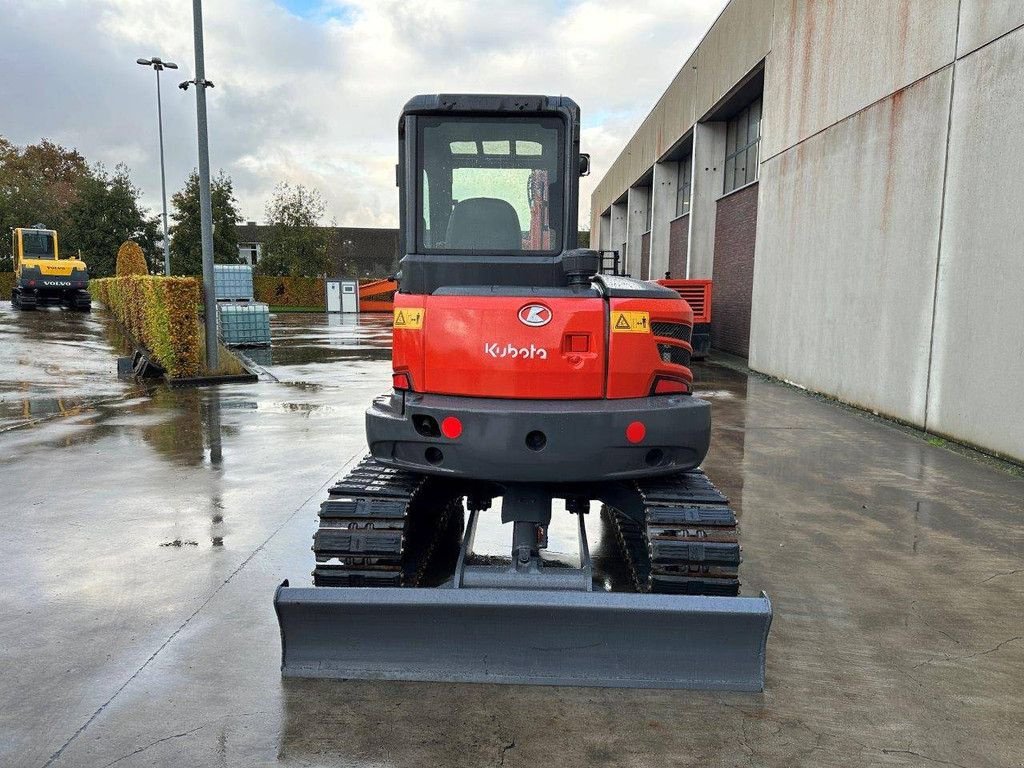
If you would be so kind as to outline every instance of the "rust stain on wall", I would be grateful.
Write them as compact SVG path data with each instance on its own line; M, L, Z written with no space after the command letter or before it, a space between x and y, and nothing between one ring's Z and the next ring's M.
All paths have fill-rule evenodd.
M819 56L832 57L836 48L833 43L836 11L838 4L830 2L824 4L824 27L821 36L821 42L817 49ZM826 101L829 89L822 83L816 84L818 110L821 115L826 114ZM821 69L823 80L827 80L835 65L834 61L824 60Z
M906 47L908 36L911 9L910 8L910 0L900 0L896 9L896 17L897 39L898 52L901 62L905 62L906 58Z
M779 57L780 61L780 67L772 66L769 70L776 70L776 76L780 81L780 89L782 96L779 115L783 119L790 114L794 84L795 79L792 75L795 65L797 38L798 0L790 0L789 9L786 24L786 45L783 51L776 50L772 51L772 58ZM779 142L778 146L785 146L788 142L789 136L782 136L783 141ZM781 65L781 58L784 53L786 58L784 66Z
M893 93L889 100L889 112L886 138L886 159L884 173L884 188L882 204L881 227L883 232L888 232L890 224L890 216L893 199L895 182L895 166L897 157L899 128L902 121L904 90Z
M797 77L800 84L799 123L799 133L802 138L806 133L806 127L808 91L812 88L814 63L814 44L816 40L816 11L808 7L805 16L806 22L803 26L800 44L802 60L801 65L801 71Z

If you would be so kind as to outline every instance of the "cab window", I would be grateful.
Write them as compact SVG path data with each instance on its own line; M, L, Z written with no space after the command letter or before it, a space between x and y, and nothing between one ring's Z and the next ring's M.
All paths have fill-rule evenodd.
M22 251L25 259L55 259L55 246L53 234L49 232L33 231L22 231L21 235L22 241Z
M420 252L461 253L551 253L559 251L564 216L562 209L563 121L557 118L450 118L421 118L418 139L419 172L417 245Z

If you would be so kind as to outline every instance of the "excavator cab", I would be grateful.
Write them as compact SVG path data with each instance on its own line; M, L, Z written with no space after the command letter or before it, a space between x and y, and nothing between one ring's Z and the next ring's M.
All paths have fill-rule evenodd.
M539 288L567 286L566 272L561 268L562 254L576 248L579 172L579 108L567 98L473 95L463 96L418 96L406 104L399 127L400 236L402 293L428 294L440 288L473 285L502 285Z
M87 288L89 278L85 263L75 258L61 258L56 231L38 224L30 228L12 228L11 233L11 245L16 281L11 294L12 305L18 309L31 309L43 305L62 305L76 310L89 311L91 307L91 298Z
M57 237L55 231L42 229L23 229L12 231L12 242L16 247L11 250L16 253L19 261L27 259L32 260L57 260Z
M600 253L576 247L579 178L589 162L580 152L580 109L566 97L483 95L428 95L409 100L399 122L400 268L394 306L392 390L376 399L365 414L369 455L338 482L320 509L312 587L282 585L275 597L287 676L760 690L772 607L766 596L740 597L738 521L727 500L699 468L710 442L710 404L692 394L692 310L677 292L649 282L603 273ZM629 577L625 592L595 577L586 530L592 502L599 503L601 521ZM553 514L575 516L579 566L568 567L545 556ZM478 522L498 509L511 539L508 559L477 557L473 548Z

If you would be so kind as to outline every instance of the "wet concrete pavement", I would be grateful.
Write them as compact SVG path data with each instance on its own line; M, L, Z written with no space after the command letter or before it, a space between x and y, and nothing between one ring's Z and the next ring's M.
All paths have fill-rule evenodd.
M79 320L75 374L12 364L9 351L29 332L8 323L9 304L0 303L0 378L7 426L19 417L7 394L35 403L61 393L87 396L79 409L0 434L3 602L0 622L0 766L265 765L759 765L1024 766L1024 480L929 444L899 429L774 383L715 366L698 370L703 391L714 403L715 436L706 469L739 509L745 550L744 592L769 591L777 611L768 650L767 689L762 695L399 683L282 681L279 674L279 636L270 599L282 578L308 584L316 507L334 477L364 450L361 413L370 398L389 386L388 329L381 321L282 316L274 320L275 349L263 363L279 381L186 391L134 390L112 380L114 339L101 312ZM69 319L39 313L37 334ZM10 379L27 369L25 388ZM600 557L601 533L591 529Z

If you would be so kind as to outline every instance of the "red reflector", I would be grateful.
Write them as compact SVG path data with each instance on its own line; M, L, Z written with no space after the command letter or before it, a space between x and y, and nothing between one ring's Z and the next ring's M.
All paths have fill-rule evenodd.
M657 380L654 390L654 394L680 393L684 393L688 391L686 384L684 382L671 379L662 378Z
M462 425L460 420L453 416L449 416L442 420L440 427L442 433L446 438L455 439L461 435L462 431Z
M395 373L393 376L393 385L395 389L404 390L411 390L411 383L408 374L404 373Z
M627 426L625 434L627 439L632 443L638 443L642 441L646 434L646 427L641 421L634 421Z

